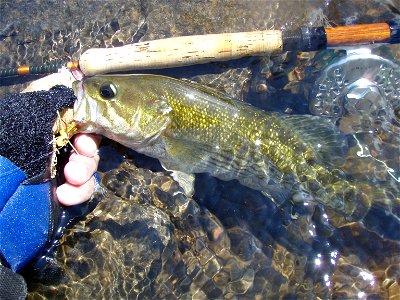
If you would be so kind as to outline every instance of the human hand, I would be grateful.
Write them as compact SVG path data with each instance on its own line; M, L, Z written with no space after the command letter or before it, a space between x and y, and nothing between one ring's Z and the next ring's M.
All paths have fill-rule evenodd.
M101 140L100 136L93 134L76 134L73 144L78 153L72 153L69 160L64 169L64 174L66 182L58 187L56 192L58 200L62 205L69 206L79 204L88 200L94 191L95 187L95 179L93 175L97 168L99 162L98 147Z
M54 153L54 133L53 128L59 111L72 108L76 99L72 89L62 86L56 86L47 91L41 91L7 95L0 100L0 162L0 255L10 269L15 272L23 269L44 250L46 245L51 242L54 233L58 228L60 217L60 210L55 209L53 188L56 181L49 178L52 173L53 167L51 159ZM94 168L98 165L94 162Z

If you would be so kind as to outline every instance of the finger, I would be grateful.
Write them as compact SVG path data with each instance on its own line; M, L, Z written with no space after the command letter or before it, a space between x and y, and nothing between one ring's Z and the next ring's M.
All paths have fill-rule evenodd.
M69 162L65 165L64 170L64 175L67 182L74 185L79 185L83 184L90 179L96 170L98 165L99 159L98 154L93 157L88 157L74 153L70 157Z
M95 179L93 176L92 179L81 185L77 186L71 184L67 182L59 186L56 191L57 197L59 202L65 206L69 206L78 204L82 203L86 201L90 198L94 191L95 185Z
M91 157L97 154L97 152L99 145L101 141L101 136L94 134L89 134L81 133L83 134L79 134L75 135L73 144L78 153L85 156Z

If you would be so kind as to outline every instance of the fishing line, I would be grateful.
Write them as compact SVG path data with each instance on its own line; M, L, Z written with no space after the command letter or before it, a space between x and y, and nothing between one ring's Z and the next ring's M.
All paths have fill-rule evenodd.
M33 160L21 166L16 167L4 173L1 173L0 178L5 177L16 172L21 172L21 170L30 165L38 161L39 161L44 158L51 156L54 152L55 151L51 151L50 153L44 154Z
M399 183L400 183L400 177L398 178L396 178L395 170L394 169L389 167L384 161L372 156L367 146L363 145L356 136L355 134L352 134L353 138L355 139L360 150L358 151L357 152L357 156L361 157L362 158L369 158L383 165L386 171L393 179Z

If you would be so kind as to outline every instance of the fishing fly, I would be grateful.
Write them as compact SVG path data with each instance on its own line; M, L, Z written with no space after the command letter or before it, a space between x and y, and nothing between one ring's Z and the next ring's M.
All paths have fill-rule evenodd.
M69 144L76 153L79 153L70 141L73 135L77 133L78 131L77 127L75 122L66 123L61 117L59 113L60 112L57 112L59 119L59 120L63 121L64 127L59 130L58 134L59 135L54 138L54 142L56 146L57 150L60 149L66 145Z

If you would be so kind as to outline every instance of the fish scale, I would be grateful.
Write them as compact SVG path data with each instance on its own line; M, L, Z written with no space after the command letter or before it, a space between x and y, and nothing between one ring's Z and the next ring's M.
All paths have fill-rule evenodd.
M266 120L266 117L255 111L245 112L239 108L232 113L231 108L226 108L216 105L212 107L206 102L201 102L191 106L187 104L187 100L182 97L172 97L167 99L168 104L172 106L172 123L165 135L166 136L170 135L176 139L187 140L195 140L201 143L214 144L217 152L222 149L240 149L243 144L248 145L248 159L254 158L258 154L266 153L278 167L286 172L294 171L295 164L300 164L303 159L302 154L297 151L301 148L296 146L294 137L288 138L286 132L277 123L272 120ZM243 155L238 155L238 157L232 156L232 160L238 159L243 160Z
M166 169L192 173L207 172L223 180L236 179L244 185L259 190L270 197L279 205L290 199L295 202L316 201L342 215L348 220L357 221L362 220L373 203L381 204L390 202L383 188L371 188L368 184L349 181L337 171L337 165L331 166L321 159L324 157L333 161L335 157L340 157L345 141L334 125L321 118L313 116L293 116L263 111L196 84L162 76L161 75L108 75L89 78L74 87L80 96L74 109L76 121L81 131L99 133L139 152L158 159ZM115 90L116 94L108 100L101 95L101 88ZM392 215L394 222L400 223L398 216ZM399 200L395 198L394 203L398 204Z

